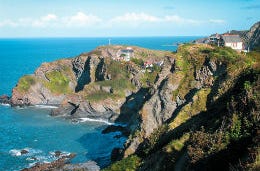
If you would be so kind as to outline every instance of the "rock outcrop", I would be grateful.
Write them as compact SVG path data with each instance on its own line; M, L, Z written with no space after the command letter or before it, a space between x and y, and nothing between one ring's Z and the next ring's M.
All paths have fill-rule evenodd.
M52 111L50 115L57 116L62 116L70 118L82 118L86 117L95 118L102 118L108 120L116 120L120 112L123 110L122 106L129 106L130 97L137 93L146 82L141 83L141 80L144 76L144 70L143 66L130 62L127 63L119 59L118 54L122 49L127 48L122 46L107 46L99 47L93 51L88 53L84 53L74 58L60 60L49 63L44 63L36 70L34 74L25 76L20 79L17 85L12 92L11 103L13 106L36 105L57 105L60 107ZM148 60L152 59L154 62L165 59L162 58L171 52L166 52L150 50L137 47L132 47L134 51L134 59Z

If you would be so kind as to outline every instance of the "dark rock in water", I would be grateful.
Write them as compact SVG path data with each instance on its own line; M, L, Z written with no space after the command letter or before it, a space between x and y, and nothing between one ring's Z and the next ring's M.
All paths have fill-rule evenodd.
M10 97L6 95L1 95L0 98L0 103L5 104L10 104Z
M23 155L28 153L30 152L24 149L21 150L21 155Z
M54 161L50 163L37 163L37 164L30 168L26 168L21 171L35 171L52 170L64 170L63 168L67 162L76 156L75 154L68 154L70 155L63 156L57 160Z
M62 153L61 151L55 151L54 154L55 157L60 157Z
M121 148L114 148L111 153L111 161L114 162L122 159L123 157L123 151L125 151Z
M113 132L117 132L117 131L121 132L124 136L128 136L130 134L129 130L125 127L118 125L111 125L109 126L102 131L102 134L107 134Z

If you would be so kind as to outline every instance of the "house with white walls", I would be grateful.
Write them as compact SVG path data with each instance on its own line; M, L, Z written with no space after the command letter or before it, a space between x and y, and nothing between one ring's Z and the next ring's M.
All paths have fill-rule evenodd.
M221 35L221 37L223 46L230 47L233 49L238 51L241 52L244 48L242 40L239 35L233 34L225 34Z

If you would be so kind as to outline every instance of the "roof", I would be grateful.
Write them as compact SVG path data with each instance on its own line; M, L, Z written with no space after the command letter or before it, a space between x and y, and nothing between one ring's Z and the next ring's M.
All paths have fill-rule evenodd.
M225 43L231 43L242 42L242 41L239 35L222 35L222 39L223 39Z
M133 50L131 49L122 49L121 52L124 53L133 53Z

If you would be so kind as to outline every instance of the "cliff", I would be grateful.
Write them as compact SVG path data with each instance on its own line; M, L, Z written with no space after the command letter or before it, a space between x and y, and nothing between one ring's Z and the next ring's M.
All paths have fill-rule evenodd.
M151 50L132 46L133 53L130 61L121 60L126 56L118 53L128 47L120 46L102 46L89 53L84 53L74 58L60 60L50 63L44 63L33 74L22 77L13 91L11 102L13 106L20 105L34 105L39 104L58 105L59 108L52 111L51 115L70 118L93 117L106 119L125 124L126 128L118 127L128 138L123 149L114 149L112 155L112 160L117 161L105 170L208 170L226 170L232 167L240 169L257 168L259 153L259 53L253 52L246 54L241 54L229 48L204 45L184 44L179 47L177 53ZM107 129L104 133L113 130L116 126ZM225 155L226 161L222 160Z
M173 55L169 52L157 51L136 47L131 47L133 54L131 61L127 62L123 59L126 54L119 54L128 48L124 46L101 46L91 52L82 54L74 58L60 60L49 63L44 63L36 70L34 74L24 76L19 80L17 85L12 92L11 103L13 106L40 105L55 105L60 108L52 111L51 115L58 116L62 116L70 118L91 117L108 119L112 120L116 120L120 113L133 110L144 102L143 96L148 93L148 89L155 81L160 70L165 70L171 66L170 56ZM152 61L154 66L146 68L143 66L145 61ZM159 68L158 62L164 63ZM135 102L131 98L139 99ZM122 123L125 119L121 119Z
M116 148L112 152L111 159L113 163L104 171L133 170L152 170L156 171L167 170L259 170L260 129L259 100L260 102L259 51L253 51L249 53L239 53L227 47L218 47L205 44L185 44L178 47L177 52L159 51L132 46L101 46L90 52L81 54L74 58L63 59L49 63L44 63L31 75L22 76L12 92L12 97L0 96L0 103L9 103L13 106L42 105L54 105L58 107L51 112L51 116L60 116L71 119L88 118L103 119L122 124L120 126L114 125L107 128L101 133L108 133L112 131L121 131L123 136L128 137L123 149ZM232 33L239 34L247 46L253 49L259 48L259 21L247 31L232 31ZM48 164L42 167L54 167Z
M117 155L123 158L104 170L181 170L228 170L232 168L240 169L259 168L258 162L259 154L259 54L254 52L244 55L236 52L229 48L221 47L222 48L206 45L197 45L187 44L179 47L178 52L173 55L171 67L162 69L158 75L159 79L151 86L143 104L137 112L132 112L132 119L129 120L129 125L131 129L131 133L123 149L115 151Z

